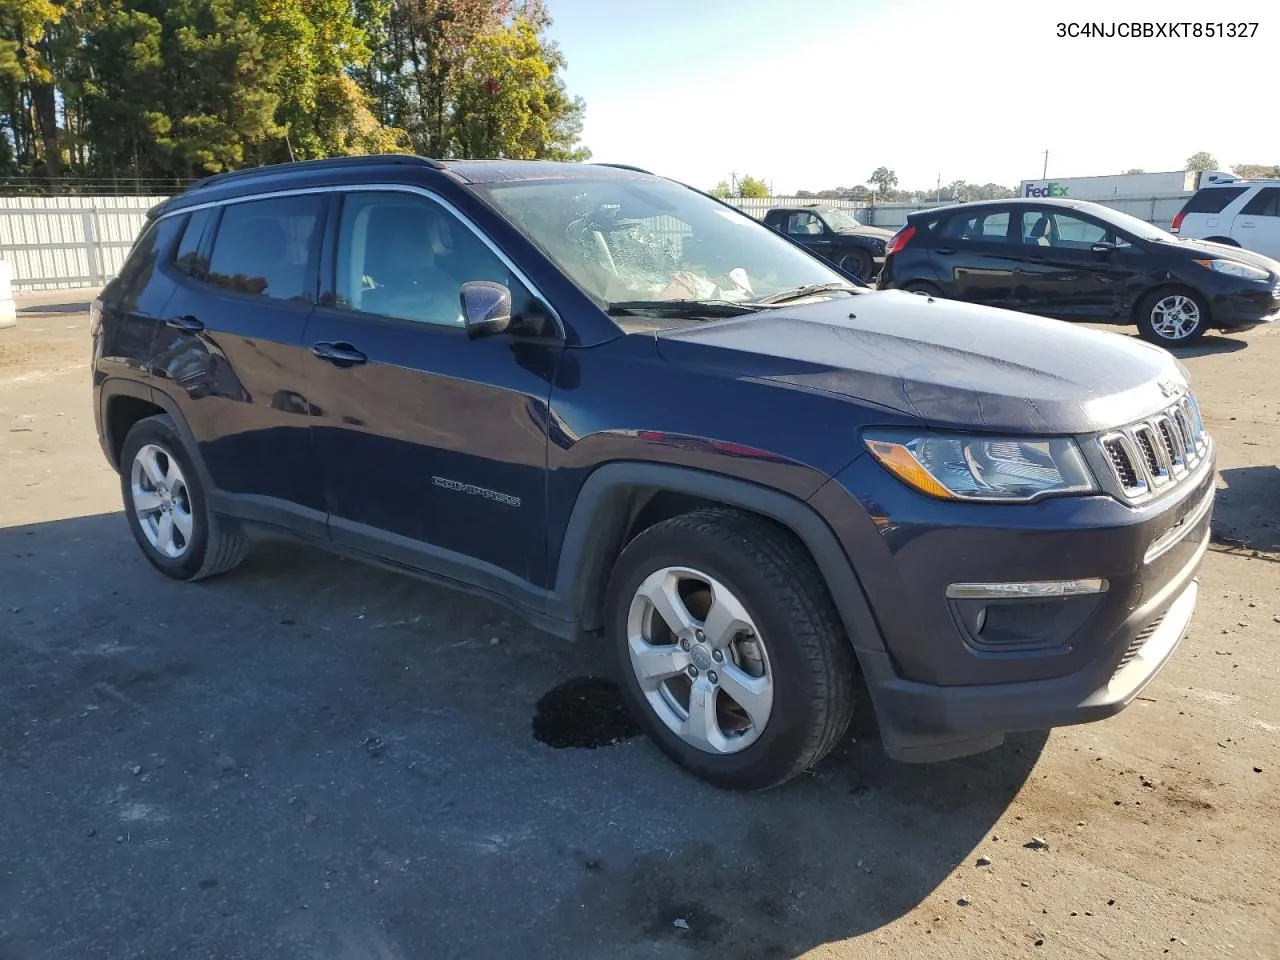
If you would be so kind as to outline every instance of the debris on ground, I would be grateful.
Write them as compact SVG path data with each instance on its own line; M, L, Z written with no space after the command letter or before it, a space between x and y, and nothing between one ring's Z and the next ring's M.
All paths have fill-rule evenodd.
M1047 850L1049 846L1046 840L1040 837L1034 837L1023 846L1026 848L1036 850Z

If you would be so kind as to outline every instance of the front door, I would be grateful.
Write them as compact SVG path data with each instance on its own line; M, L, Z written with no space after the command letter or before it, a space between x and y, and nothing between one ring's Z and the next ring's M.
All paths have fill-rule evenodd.
M813 252L830 261L834 253L834 239L821 217L810 211L794 211L787 214L783 227L783 232Z
M1021 249L1014 307L1024 312L1066 320L1108 321L1115 318L1122 302L1132 248L1107 225L1084 216L1049 207L1033 207L1022 210L1020 235Z
M307 391L315 407L312 431L322 470L332 539L337 543L453 579L484 585L542 582L545 565L546 458L549 396L562 341L509 334L469 339L462 322L459 287L466 281L489 280L507 284L518 308L528 293L509 267L472 229L441 202L415 191L380 189L347 192L333 221L330 269L321 303L307 324Z
M302 331L315 303L316 271L327 199L323 194L303 194L231 203L193 213L177 252L175 268L185 275L167 305L157 333L153 375L168 382L162 387L176 400L194 436L215 487L216 508L238 516L288 526L316 536L326 537L324 505L312 450L309 415L303 387Z
M1280 260L1280 187L1266 187L1259 190L1246 204L1240 213L1234 219L1230 235L1244 248Z

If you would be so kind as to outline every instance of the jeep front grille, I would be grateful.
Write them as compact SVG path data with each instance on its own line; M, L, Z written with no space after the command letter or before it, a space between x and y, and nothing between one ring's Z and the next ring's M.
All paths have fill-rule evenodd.
M1097 441L1110 471L1110 478L1122 498L1131 503L1141 502L1175 488L1192 473L1208 454L1209 442L1195 398L1190 392L1173 405L1152 417L1102 435Z

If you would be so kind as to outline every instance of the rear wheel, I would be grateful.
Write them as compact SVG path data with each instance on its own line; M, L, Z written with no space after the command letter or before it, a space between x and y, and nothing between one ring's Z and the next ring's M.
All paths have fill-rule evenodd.
M660 748L683 767L713 784L734 789L764 789L784 782L818 762L846 733L852 712L854 663L850 645L813 561L791 535L770 522L726 508L706 508L661 522L638 535L618 557L608 590L608 632L617 657L622 690L632 712Z
M1207 305L1199 295L1187 289L1165 289L1154 291L1143 298L1136 310L1136 321L1140 336L1147 341L1165 346L1178 346L1188 344L1200 338L1208 328L1209 316Z
M1224 237L1212 237L1210 238L1206 238L1205 242L1210 242L1239 248L1238 242L1230 238Z
M237 565L246 553L246 542L213 514L194 463L170 417L161 414L141 420L129 429L120 456L122 494L126 513L133 535L149 562L167 576L179 580L195 580L221 573Z
M867 251L860 249L855 249L849 251L842 256L839 262L840 267L860 280L869 281L874 270L874 260Z
M906 284L901 288L906 292L930 297L941 298L943 297L942 291L936 285L922 281L913 281Z

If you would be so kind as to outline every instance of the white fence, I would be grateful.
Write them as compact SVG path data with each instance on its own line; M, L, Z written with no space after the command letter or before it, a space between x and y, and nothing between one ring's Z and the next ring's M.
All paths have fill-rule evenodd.
M0 197L0 259L11 263L14 290L25 291L101 286L120 269L133 241L144 225L146 211L164 197ZM903 226L909 213L937 204L869 204L857 201L786 197L756 199L736 198L728 201L758 219L772 206L821 203L846 209L864 224L893 228ZM1167 229L1187 197L1183 196L1118 198L1106 201L1107 205Z
M99 286L118 271L133 242L145 222L145 212L163 197L130 197L38 196L0 198L0 259L11 263L14 290L27 291Z

